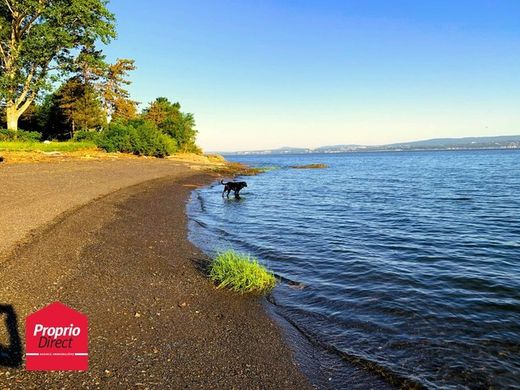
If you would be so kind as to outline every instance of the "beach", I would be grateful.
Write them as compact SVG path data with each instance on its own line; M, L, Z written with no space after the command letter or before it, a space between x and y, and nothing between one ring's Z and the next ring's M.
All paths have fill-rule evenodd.
M14 164L0 167L2 211L0 222L0 304L12 308L17 319L17 331L21 341L19 347L9 350L11 362L3 358L0 368L0 388L18 389L63 388L149 388L304 389L310 386L293 361L291 350L284 343L278 326L266 315L260 298L217 290L204 274L207 257L188 241L185 208L191 190L216 180L216 174L205 173L204 167L187 163L152 159L120 161L70 161L58 163ZM89 370L85 372L27 372L23 366L25 316L55 301L59 301L87 315L89 319ZM0 329L0 344L8 345L9 336L3 320Z

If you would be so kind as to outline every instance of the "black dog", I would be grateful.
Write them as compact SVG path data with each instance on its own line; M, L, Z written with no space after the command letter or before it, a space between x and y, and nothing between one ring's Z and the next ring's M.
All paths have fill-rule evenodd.
M223 197L227 190L227 196L229 199L229 195L231 191L234 191L235 198L239 199L240 197L239 193L242 188L247 187L247 183L245 182L230 182L224 183L221 179L221 184L225 186L224 189L222 193L222 197Z

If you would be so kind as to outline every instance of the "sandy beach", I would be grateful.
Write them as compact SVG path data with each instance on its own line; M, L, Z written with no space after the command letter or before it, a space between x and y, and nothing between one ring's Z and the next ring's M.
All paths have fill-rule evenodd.
M185 163L156 160L128 160L4 165L0 168L2 215L0 219L0 306L13 308L20 344L4 351L0 366L0 388L19 389L63 388L147 388L304 389L310 386L293 361L291 352L282 339L280 330L265 313L260 298L237 295L215 288L200 269L208 259L187 240L185 205L191 189L213 181L216 177L191 168ZM56 299L88 315L90 323L89 338L90 367L88 372L27 372L23 364L24 329L26 316ZM0 345L9 346L9 337L3 315L0 330Z

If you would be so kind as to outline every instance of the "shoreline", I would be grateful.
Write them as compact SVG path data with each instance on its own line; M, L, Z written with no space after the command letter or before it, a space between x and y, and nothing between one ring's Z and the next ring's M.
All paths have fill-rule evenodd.
M116 190L62 215L46 226L31 233L30 239L19 245L4 260L0 274L4 282L0 289L1 303L12 305L18 317L18 333L23 338L25 316L57 299L90 316L90 371L83 373L58 372L54 373L28 372L21 367L15 368L0 367L0 384L14 389L62 386L82 386L124 388L131 386L155 388L310 388L309 383L297 367L277 325L269 318L259 298L236 295L216 288L196 267L208 258L188 241L185 203L194 187L206 184L215 176L188 170L183 174L153 180ZM2 328L0 332L0 344L5 340Z

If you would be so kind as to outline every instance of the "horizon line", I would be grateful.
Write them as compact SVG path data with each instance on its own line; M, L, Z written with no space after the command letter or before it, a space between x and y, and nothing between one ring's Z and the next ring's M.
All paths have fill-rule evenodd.
M387 146L420 142L425 142L437 140L455 140L472 139L476 138L480 139L514 137L520 137L520 132L519 134L507 135L498 135L476 136L452 137L444 137L420 139L379 144L360 144L348 143L326 144L320 146L310 147L298 147L285 145L276 147L258 149L228 150L227 151L221 150L211 150L205 153L232 153L255 152L260 152L284 149L294 149L315 150L320 148L344 146L361 147L383 147Z

